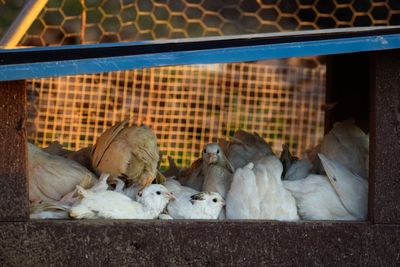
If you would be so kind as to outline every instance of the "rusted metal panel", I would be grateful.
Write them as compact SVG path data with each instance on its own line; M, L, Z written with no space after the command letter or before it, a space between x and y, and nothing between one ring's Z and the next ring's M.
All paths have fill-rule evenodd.
M371 131L370 156L370 203L370 207L373 212L372 217L373 221L377 223L400 223L400 50L394 50L389 52L381 52L373 54L371 73L372 95Z
M29 207L28 199L27 180L26 151L26 133L25 129L26 107L26 98L25 81L14 81L10 82L1 82L0 85L0 174L0 221L16 221L27 220Z
M232 266L242 265L249 266L271 265L288 266L320 266L325 264L340 266L348 265L359 266L399 266L400 225L375 225L368 223L345 223L313 222L291 223L265 222L244 222L158 221L148 222L107 220L109 221L35 221L16 223L0 223L0 264L4 266L39 266L60 265L83 266L101 266L105 265L120 266L217 266L221 265Z

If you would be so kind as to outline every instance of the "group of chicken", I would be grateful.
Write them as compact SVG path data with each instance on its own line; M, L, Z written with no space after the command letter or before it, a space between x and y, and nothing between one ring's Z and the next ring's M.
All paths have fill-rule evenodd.
M29 196L31 204L31 218L62 218L85 219L101 218L126 219L255 219L292 221L301 220L365 220L367 215L369 137L351 120L337 122L319 145L304 154L303 158L299 159L291 155L285 144L279 159L264 139L257 134L239 130L228 140L221 139L217 142L206 145L200 158L187 169L178 169L172 158L168 157L170 168L162 174L158 169L161 158L155 134L147 126L129 126L127 121L120 122L103 133L98 139L93 147L88 147L75 152L63 149L57 142L42 150L28 143L29 185Z

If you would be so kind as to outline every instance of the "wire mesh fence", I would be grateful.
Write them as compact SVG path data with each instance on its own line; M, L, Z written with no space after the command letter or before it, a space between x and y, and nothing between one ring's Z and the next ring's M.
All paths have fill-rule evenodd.
M178 164L186 166L199 156L204 144L215 141L220 137L228 138L237 129L255 131L272 143L275 151L280 151L282 143L288 143L294 154L298 155L307 148L317 144L323 133L325 72L324 68L313 69L290 67L280 67L254 63L235 63L229 64L176 66L97 74L61 77L28 81L28 90L33 112L29 120L29 138L38 144L45 145L56 139L70 149L75 150L93 144L97 137L108 127L123 119L130 118L132 123L150 125L157 135L160 147L165 155L170 155L177 160ZM161 167L167 166L165 156Z
M114 123L128 117L135 123L146 123L156 131L162 150L185 165L198 156L204 143L215 141L217 137L227 137L236 129L241 128L259 132L269 142L273 142L275 151L280 150L280 143L287 142L296 156L319 141L323 133L324 113L321 107L324 103L325 93L324 88L325 76L324 57L301 59L285 59L274 62L230 64L155 68L131 71L33 80L29 81L29 138L40 145L45 145L54 140L58 140L70 149L78 149L93 143L99 134ZM389 25L400 25L400 2L396 0L378 1L356 0L349 1L337 0L185 0L133 0L49 0L46 6L20 42L24 46L63 45L210 36L358 26ZM0 0L0 37L26 1L20 0Z
M75 43L94 43L110 41L146 40L150 39L194 37L293 30L359 26L386 25L400 25L400 2L396 0L375 1L361 0L214 0L136 0L49 0L47 5L28 32L21 44L26 45L59 45ZM0 4L0 12L5 15L0 17L0 36L4 30L4 25L10 24L13 18L26 1L18 0L2 0Z

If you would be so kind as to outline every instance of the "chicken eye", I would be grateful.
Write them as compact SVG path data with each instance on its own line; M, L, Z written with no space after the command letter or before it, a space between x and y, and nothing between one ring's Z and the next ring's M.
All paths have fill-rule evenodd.
M156 191L156 194L159 195L162 193L160 191Z
M217 154L219 154L220 150L219 152L219 148L217 151Z
M212 201L216 203L217 201L217 199L215 197Z

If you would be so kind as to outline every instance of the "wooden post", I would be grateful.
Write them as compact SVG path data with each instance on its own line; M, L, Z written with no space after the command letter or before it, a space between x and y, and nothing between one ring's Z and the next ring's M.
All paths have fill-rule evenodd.
M26 147L26 134L25 130L26 108L26 96L25 81L0 82L0 176L0 221L26 221L29 217L29 206L27 184Z
M371 74L372 96L372 101L370 147L370 200L370 212L373 222L378 223L400 223L400 50L390 50L388 51L375 53L372 58Z

